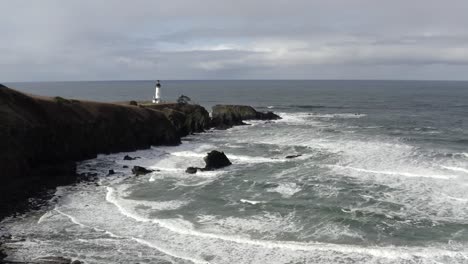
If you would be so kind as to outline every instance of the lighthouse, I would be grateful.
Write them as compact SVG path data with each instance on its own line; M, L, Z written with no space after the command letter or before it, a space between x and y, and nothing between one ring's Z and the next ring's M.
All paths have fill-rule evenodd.
M155 87L155 95L153 99L153 103L159 104L161 101L160 93L161 85L159 80L157 80L157 83Z

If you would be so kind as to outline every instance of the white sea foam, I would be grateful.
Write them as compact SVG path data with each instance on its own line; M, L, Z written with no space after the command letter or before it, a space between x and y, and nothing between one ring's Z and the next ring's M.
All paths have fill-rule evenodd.
M441 166L444 168L450 170L459 172L468 173L468 169L464 168L457 167L445 166Z
M244 199L240 199L241 204L242 203L245 203L255 205L265 203L264 201L257 201Z
M277 187L268 189L269 192L275 192L280 193L283 197L288 198L292 196L296 193L301 191L302 189L295 183L291 182L288 182L284 183L279 183L279 185Z
M443 179L451 179L456 177L457 176L449 175L428 174L421 174L406 172L395 171L377 170L372 170L352 167L350 166L330 165L329 166L337 168L344 169L352 170L361 172L370 173L389 175L397 176L414 177L432 178Z
M51 213L52 212L48 211L42 215L38 220L37 223L39 224L46 220L47 218L51 217Z
M272 158L249 156L237 155L229 154L229 153L225 155L235 163L273 163L284 162L287 160L283 158Z
M197 222L202 226L200 231L218 234L240 235L254 232L255 233L261 233L261 237L264 239L273 239L277 234L287 232L301 232L303 228L299 226L297 226L294 220L294 213L290 213L284 216L278 213L267 213L262 215L256 215L249 217L237 217L233 216L225 217L213 215L199 215L197 218ZM244 235L244 239L249 239L249 235Z
M99 232L103 232L115 238L125 239L129 239L134 241L138 243L155 249L168 255L178 258L188 260L194 263L206 264L208 262L190 257L173 252L153 243L147 241L139 238L137 238L130 236L125 236L117 235L113 233L106 230L86 225L80 222L74 217L61 211L57 209L53 209L57 212L62 215L66 217L72 222L77 225L78 225L83 228L87 228L92 229Z
M205 239L210 239L219 240L271 249L291 250L292 251L332 251L344 253L351 253L369 255L376 257L388 259L410 259L415 256L424 257L438 257L442 256L455 257L460 257L462 253L448 250L420 248L378 247L362 247L354 246L319 243L312 242L310 243L275 241L270 241L251 239L247 239L243 237L235 235L230 236L221 234L206 233L198 231L192 228L183 227L179 225L175 225L173 221L160 219L151 219L145 218L130 212L127 208L125 208L116 201L113 188L108 188L108 192L106 196L107 201L115 205L122 214L139 222L148 222L156 224L173 232L187 236L193 236Z
M361 118L367 116L366 114L352 113L338 113L334 114L314 114L310 115L313 117L322 118L339 118L343 119L350 118Z

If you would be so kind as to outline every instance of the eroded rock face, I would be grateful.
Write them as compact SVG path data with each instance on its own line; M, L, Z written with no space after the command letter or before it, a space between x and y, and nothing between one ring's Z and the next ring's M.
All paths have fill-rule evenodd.
M147 148L153 145L175 145L180 143L180 138L175 128L163 113L150 109L116 104L80 101L64 99L37 97L26 95L0 85L0 150L0 182L0 204L3 208L0 213L0 218L16 207L12 207L16 201L24 200L43 188L72 183L77 178L75 174L75 161L93 158L99 153L110 153L128 151Z
M215 105L212 109L212 127L219 129L225 129L229 128L233 126L241 125L245 125L244 120L271 120L280 119L279 116L271 112L264 113L256 111L253 107L249 106L241 105Z
M222 168L228 166L232 164L225 154L224 153L219 151L214 150L210 152L204 158L204 160L206 164L205 168L202 170L212 170Z
M153 104L145 105L145 107L158 110L164 113L176 129L177 133L181 137L194 133L204 132L206 130L210 128L211 120L209 114L206 109L199 105L189 104L185 104L171 103L169 104Z

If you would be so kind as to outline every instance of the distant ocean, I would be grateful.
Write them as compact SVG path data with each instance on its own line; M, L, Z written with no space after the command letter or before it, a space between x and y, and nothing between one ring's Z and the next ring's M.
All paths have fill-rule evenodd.
M468 263L468 82L429 81L162 81L162 94L165 100L174 101L181 93L207 108L215 104L244 104L278 113L283 119L274 122L252 121L250 126L240 126L224 131L214 131L186 137L182 145L174 147L155 147L137 152L106 155L79 163L79 172L97 172L100 176L99 185L86 183L58 188L53 208L30 213L19 219L8 219L1 224L3 228L17 238L26 238L9 257L13 260L28 260L37 256L58 255L80 259L88 263L423 263ZM22 83L5 84L15 89L34 94L101 101L151 100L155 81L107 81L101 82ZM212 149L223 150L234 164L221 170L190 175L183 172L188 166L203 166L203 156ZM125 166L140 165L160 170L145 176L133 177ZM133 161L123 161L125 154L142 157ZM106 176L109 169L115 169L116 175ZM289 155L301 155L293 159L285 159Z

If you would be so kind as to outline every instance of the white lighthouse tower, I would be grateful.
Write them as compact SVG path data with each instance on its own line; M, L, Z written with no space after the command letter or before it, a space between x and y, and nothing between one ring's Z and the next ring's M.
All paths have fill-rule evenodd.
M160 93L161 85L159 80L158 80L156 85L155 88L155 95L153 99L153 103L159 104L161 101Z

